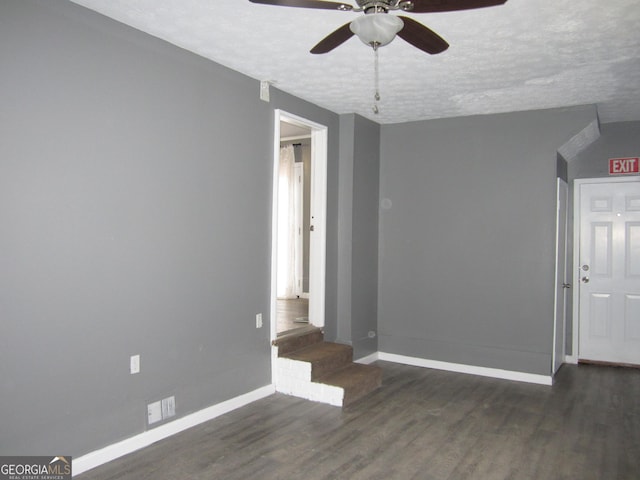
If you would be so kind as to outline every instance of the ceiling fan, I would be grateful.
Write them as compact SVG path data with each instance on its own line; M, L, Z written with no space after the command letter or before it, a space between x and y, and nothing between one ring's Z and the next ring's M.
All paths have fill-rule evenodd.
M446 50L450 45L436 33L427 27L407 16L387 15L390 11L399 10L412 13L432 13L464 10L501 5L508 0L356 0L357 7L345 3L320 0L248 0L253 3L280 6L359 12L364 12L365 14L335 30L311 49L311 54L323 54L331 51L355 35L364 43L374 48L374 50L391 42L397 35L415 47L429 54L437 54Z

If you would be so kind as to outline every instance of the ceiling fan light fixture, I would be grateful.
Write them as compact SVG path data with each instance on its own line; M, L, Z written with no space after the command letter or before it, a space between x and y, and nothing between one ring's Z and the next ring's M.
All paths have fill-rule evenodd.
M350 30L365 44L375 48L389 44L394 39L396 35L404 26L404 22L398 17L394 15L373 13L357 17L350 25Z
M409 12L414 10L414 5L413 1L409 0L404 0L406 1L400 1L398 4L398 8L404 11L405 11Z

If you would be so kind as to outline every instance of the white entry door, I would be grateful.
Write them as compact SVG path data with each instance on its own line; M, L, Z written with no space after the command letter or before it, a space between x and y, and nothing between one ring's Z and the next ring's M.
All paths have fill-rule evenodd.
M578 257L579 317L579 359L640 365L640 178L629 181L598 183L576 183L579 193L580 236Z

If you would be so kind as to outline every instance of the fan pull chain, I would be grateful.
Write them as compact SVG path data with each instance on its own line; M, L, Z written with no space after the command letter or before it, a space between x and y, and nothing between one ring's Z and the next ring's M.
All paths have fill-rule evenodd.
M379 55L377 45L373 45L374 53L374 104L372 108L374 114L379 114L379 110L378 103L380 101L379 86Z

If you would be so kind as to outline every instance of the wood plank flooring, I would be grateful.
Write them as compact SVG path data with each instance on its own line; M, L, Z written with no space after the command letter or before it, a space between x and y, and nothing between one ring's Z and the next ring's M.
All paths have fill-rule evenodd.
M297 298L295 299L278 299L276 305L276 315L277 321L276 326L278 335L279 334L308 326L308 323L295 322L297 318L308 318L309 300L302 298Z
M82 480L158 480L333 479L508 480L533 479L628 480L640 478L640 370L587 365L562 367L553 387L526 384L400 365L386 362L376 362L383 370L383 386L369 396L343 409L276 394L77 477Z

